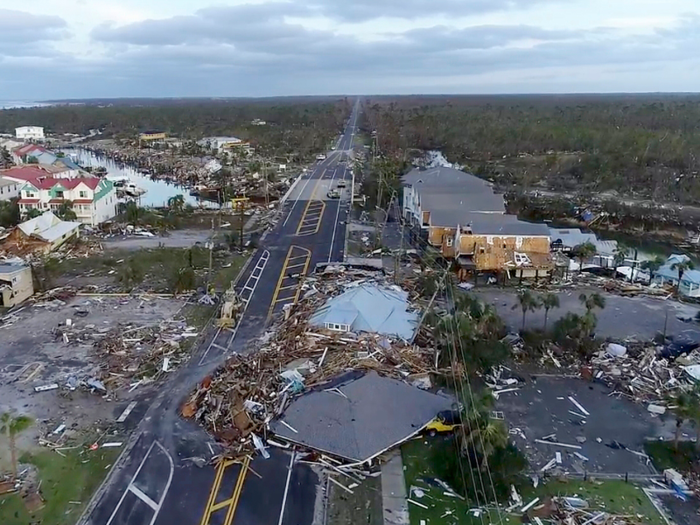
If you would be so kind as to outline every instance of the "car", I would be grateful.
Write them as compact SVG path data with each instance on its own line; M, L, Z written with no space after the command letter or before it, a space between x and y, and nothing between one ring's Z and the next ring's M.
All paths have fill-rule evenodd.
M318 160L322 160L321 161L326 159L326 155L324 154L320 154L316 156L317 161Z
M340 188L344 188L347 186L347 182L344 180L339 180L337 184L337 187Z
M330 199L336 199L340 198L340 193L336 190L332 190L327 193L327 197Z
M435 418L428 423L425 429L432 437L439 433L451 432L460 427L462 423L461 413L456 410L448 410L439 412Z

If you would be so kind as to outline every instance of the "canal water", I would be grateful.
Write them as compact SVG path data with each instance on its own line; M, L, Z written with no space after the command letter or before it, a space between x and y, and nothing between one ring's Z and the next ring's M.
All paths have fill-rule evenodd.
M190 195L187 188L168 182L160 180L154 180L132 167L118 163L107 157L97 155L87 150L79 148L67 148L62 150L67 156L71 155L80 166L87 167L104 167L107 171L107 180L118 180L127 178L137 186L147 192L140 196L140 205L146 207L160 207L167 206L168 199L177 195L182 195L186 204L197 207L218 208L218 204Z

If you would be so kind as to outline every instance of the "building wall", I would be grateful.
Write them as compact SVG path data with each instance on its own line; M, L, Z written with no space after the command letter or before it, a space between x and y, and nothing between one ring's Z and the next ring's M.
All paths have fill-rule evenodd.
M25 126L23 127L16 128L16 138L26 140L36 140L44 138L44 130L42 127L32 126Z
M93 202L94 210L93 221L90 225L95 226L101 223L109 220L113 218L117 215L117 199L116 190L112 187L108 192L100 196L99 193L97 200Z
M14 181L4 180L11 184L2 184L4 181L0 178L0 201L7 201L13 198L19 197L22 184Z
M2 293L2 306L10 307L20 303L32 296L34 292L33 287L32 274L29 266L13 273L4 274L0 274L0 288L6 284L10 284L11 290L5 289Z
M473 255L477 270L501 270L507 268L506 263L513 262L513 252L537 255L549 256L550 250L550 238L545 236L491 236L467 234L458 234L458 248L454 256L465 255Z

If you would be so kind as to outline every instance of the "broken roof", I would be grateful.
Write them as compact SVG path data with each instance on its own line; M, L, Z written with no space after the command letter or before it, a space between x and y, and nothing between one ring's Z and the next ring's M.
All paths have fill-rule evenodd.
M32 235L48 242L53 242L65 235L73 232L79 228L82 223L74 222L62 221L50 211L48 211L39 216L19 224L18 227L24 234L30 236Z
M410 185L418 190L423 191L430 188L444 188L457 187L465 192L482 192L485 190L492 191L490 183L471 174L454 168L443 166L427 169L415 168L401 178L405 184Z
M405 441L417 433L441 411L450 409L452 403L450 399L424 391L397 380L380 376L374 371L360 376L354 372L338 378L334 384L326 385L324 390L315 390L302 395L292 402L280 419L270 423L273 432L287 440L355 462L366 461ZM282 421L293 428L296 432L289 429Z
M376 333L388 336L393 336L408 340L412 338L418 322L418 312L408 312L408 293L397 287L388 287L370 283L365 283L350 289L342 294L327 301L325 305L315 312L309 320L310 325L323 327L329 324L338 324L349 325L351 331Z
M489 189L481 193L469 193L458 190L447 193L441 188L440 192L434 191L420 191L420 203L422 210L430 212L431 216L431 225L436 226L454 226L463 222L466 214L484 212L496 215L505 213L505 208L503 197L494 193Z

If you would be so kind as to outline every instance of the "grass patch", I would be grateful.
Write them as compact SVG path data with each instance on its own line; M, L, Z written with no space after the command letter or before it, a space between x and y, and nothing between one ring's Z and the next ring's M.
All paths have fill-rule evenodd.
M700 451L695 443L687 441L680 441L676 449L673 442L665 441L646 441L644 448L646 453L651 459L656 469L660 471L670 468L683 472L691 471L696 473L700 471L698 464L700 461Z
M560 481L550 480L535 489L531 486L521 488L521 495L526 503L537 496L541 498L559 496L576 496L587 500L589 505L589 511L603 511L614 514L629 515L642 515L641 523L648 525L665 525L663 518L656 510L640 486L632 483L627 483L623 480L589 481L578 480Z
M49 450L21 457L21 463L29 463L38 467L41 484L40 492L45 500L45 506L34 515L28 513L20 496L16 494L0 497L0 522L4 525L27 525L31 523L41 523L41 525L64 525L68 523L75 523L95 490L106 476L109 468L115 461L119 453L119 449L109 449L93 451L76 449L65 451L65 458Z
M369 477L353 489L353 495L330 483L328 509L328 523L332 525L384 525L381 482L381 477ZM347 479L340 482L346 484Z
M222 262L216 272L212 281L217 291L224 291L228 289L237 276L248 257L248 255L233 255L226 262ZM224 267L230 264L230 267Z
M457 525L482 525L482 518L484 523L499 523L499 512L495 509L490 509L481 517L476 517L469 513L469 509L474 507L467 502L444 494L445 490L436 486L432 480L437 479L436 470L431 463L435 448L443 440L449 438L428 438L425 437L407 442L401 449L407 494L410 494L411 487L417 487L425 492L425 497L413 499L429 508L425 509L409 503L410 525L420 525L422 519L428 525L445 523ZM521 484L518 489L525 503L529 502L535 497L539 497L544 501L546 497L565 496L577 496L587 500L591 511L603 511L616 514L642 515L641 522L645 525L665 525L664 521L639 486L619 480L603 481L585 481L581 480L559 481L552 480L533 488L531 484ZM503 523L515 524L521 522L521 516L517 514L506 514L504 509L509 505L500 501Z
M434 483L438 476L430 461L434 446L446 437L431 438L423 437L419 439L412 440L402 446L401 450L407 494L410 498L411 487L416 487L425 492L425 496L419 499L413 497L414 500L428 507L427 510L408 502L410 525L419 525L423 519L427 525L445 523L460 525L482 525L489 522L498 523L498 514L495 509L489 510L481 517L476 517L468 512L471 506L467 501L445 495L445 490ZM519 517L513 516L504 516L503 523L519 523Z

